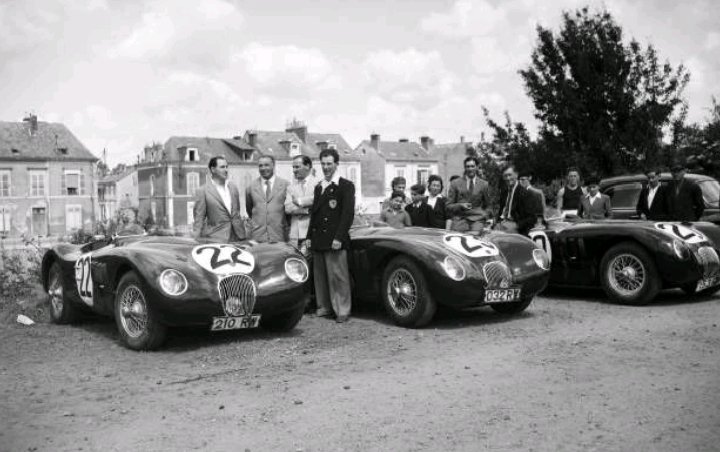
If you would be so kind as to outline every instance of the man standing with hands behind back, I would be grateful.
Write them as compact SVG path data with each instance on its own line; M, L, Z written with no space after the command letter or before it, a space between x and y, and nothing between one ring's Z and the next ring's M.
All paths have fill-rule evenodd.
M228 174L228 165L226 159L222 156L215 156L210 159L208 167L211 174L211 180L196 191L194 209L193 235L197 239L204 239L226 243L244 240L246 236L243 221L240 215L239 190L227 180Z
M313 267L316 298L318 306L317 316L328 317L335 313L337 323L347 322L351 309L351 296L347 256L350 243L349 231L354 217L355 187L351 181L340 177L337 171L339 156L335 149L326 149L320 152L320 158L324 179L315 187L313 203L310 212L310 222L306 244L313 251Z
M246 187L246 209L252 225L251 238L259 242L287 242L287 224L285 212L285 204L288 182L274 174L275 160L272 156L264 155L258 159L258 168L260 177Z

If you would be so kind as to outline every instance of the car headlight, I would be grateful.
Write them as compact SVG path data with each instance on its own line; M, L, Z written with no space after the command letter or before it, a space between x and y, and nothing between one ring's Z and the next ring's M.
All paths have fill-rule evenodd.
M684 242L674 238L673 242L672 247L675 254L679 259L684 260L690 257L690 251Z
M159 278L160 286L165 293L172 296L178 296L184 294L188 287L187 278L180 272L174 269L166 269L161 274Z
M292 280L299 283L305 282L308 278L309 272L307 265L304 260L296 258L290 258L285 261L285 271L288 277Z
M452 256L448 256L442 261L442 266L448 276L453 280L460 281L464 279L466 275L465 269L459 260Z
M537 266L547 271L550 267L550 260L547 254L544 250L540 249L533 249L532 254L535 262Z

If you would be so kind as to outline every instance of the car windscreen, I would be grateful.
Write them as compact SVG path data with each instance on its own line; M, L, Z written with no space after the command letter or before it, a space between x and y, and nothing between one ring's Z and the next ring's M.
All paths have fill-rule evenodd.
M642 188L642 184L638 182L636 183L629 183L617 185L606 190L605 194L611 197L611 204L613 209L635 209L639 196L639 194Z
M699 182L699 183L706 206L717 206L720 198L720 183L715 180L707 180Z

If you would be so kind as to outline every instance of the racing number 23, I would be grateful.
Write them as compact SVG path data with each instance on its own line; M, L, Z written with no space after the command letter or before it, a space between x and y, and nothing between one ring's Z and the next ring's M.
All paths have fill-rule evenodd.
M78 284L78 292L81 297L92 297L92 288L91 271L90 267L91 263L91 256L87 256L80 258L77 264L78 268L77 280Z

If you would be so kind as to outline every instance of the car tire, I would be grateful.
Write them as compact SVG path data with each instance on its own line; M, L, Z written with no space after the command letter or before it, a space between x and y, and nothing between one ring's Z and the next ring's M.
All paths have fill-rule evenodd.
M702 290L698 292L697 287L698 282L694 282L692 283L684 284L680 287L687 295L692 296L711 296L720 291L720 286L709 287Z
M127 347L134 350L155 350L164 342L168 328L159 321L156 314L147 302L144 284L134 271L130 271L122 276L117 288L114 309L115 319L122 342Z
M507 303L496 303L490 304L490 307L496 312L500 314L507 315L513 315L518 314L526 310L531 303L533 299L531 296L526 298L520 300L522 301Z
M304 304L301 308L286 312L280 315L268 316L263 315L261 318L259 323L261 328L274 332L287 332L293 330L303 317L305 310Z
M48 274L47 284L48 290L48 302L50 306L50 314L52 322L58 324L68 324L76 321L79 313L79 307L74 304L67 296L66 288L63 282L63 278L61 266L58 262L54 262L50 267Z
M661 281L655 263L647 251L639 245L631 242L625 242L616 245L609 249L602 258L600 265L600 276L602 288L610 299L623 304L636 305L645 305L654 299L661 288Z
M394 322L399 326L414 328L423 326L431 321L436 311L437 306L431 294L424 275L416 263L404 256L398 256L391 260L385 269L382 281L382 298L384 307Z

